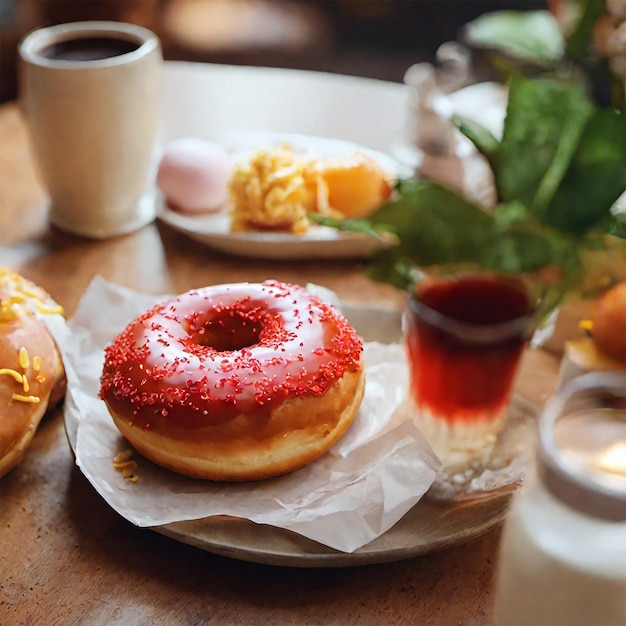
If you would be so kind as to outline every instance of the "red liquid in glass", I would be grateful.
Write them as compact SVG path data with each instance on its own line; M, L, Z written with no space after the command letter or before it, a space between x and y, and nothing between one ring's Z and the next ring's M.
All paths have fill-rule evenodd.
M513 285L493 277L469 275L447 279L423 281L418 290L417 300L411 303L408 310L407 344L411 370L412 399L420 408L451 422L468 421L495 417L506 408L520 357L529 334L530 316L530 302L525 292ZM472 326L478 330L466 327L455 330L455 320ZM438 313L449 319L452 327L440 323ZM491 336L480 336L484 331Z

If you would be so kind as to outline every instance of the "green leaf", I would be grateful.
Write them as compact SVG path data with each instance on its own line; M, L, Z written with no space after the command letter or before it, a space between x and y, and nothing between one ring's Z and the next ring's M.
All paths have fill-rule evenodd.
M609 109L596 111L587 124L570 166L560 184L544 217L544 222L563 231L580 234L600 223L610 216L610 208L626 189L626 117L618 112Z
M320 225L331 227L339 230L369 235L385 243L396 243L395 228L382 224L375 224L365 219L358 219L354 218L344 219L340 219L322 215L317 213L310 213L308 217L311 221Z
M507 111L497 164L494 173L501 200L505 202L520 201L540 215L544 213L556 188L567 168L592 107L588 100L577 86L553 80L544 79L530 80L516 75L511 81Z
M415 281L412 274L413 265L409 259L398 258L397 252L391 249L378 251L369 262L367 269L367 274L374 280L387 283L406 291Z
M480 153L484 155L493 171L498 170L498 158L499 142L493 134L479 124L472 120L455 116L450 120L458 129L462 133L471 141Z
M413 185L405 185L400 193L399 199L384 205L368 218L375 227L387 227L392 226L399 239L399 244L392 249L397 258L408 258L415 265L425 266L443 263L454 263L479 258L487 240L491 238L495 230L495 220L478 206L452 191L434 183L422 181Z
M585 123L592 109L586 103L580 102L580 106L574 105L565 119L555 149L553 159L543 176L531 205L532 210L540 216L548 212L550 203L570 164L584 130Z
M626 240L626 213L619 213L612 217L612 218L608 225L607 229L607 233L616 237Z
M530 215L528 209L523 203L516 201L512 202L499 204L494 208L494 216L499 227L503 230L510 226L513 222L528 220Z
M576 26L568 37L565 46L567 55L570 59L582 61L588 58L592 43L594 27L598 19L605 11L605 3L601 0L578 0L575 7L577 16Z
M509 10L503 10L484 14L466 25L464 32L465 41L471 46L498 50L505 54L527 62L542 66L553 67L564 55L564 42L557 23L551 13L545 10L520 12Z
M513 222L501 231L500 235L493 241L489 249L485 251L483 264L494 270L511 274L532 273L547 267L560 267L567 266L576 255L577 242L572 239L539 224L534 220L522 220Z

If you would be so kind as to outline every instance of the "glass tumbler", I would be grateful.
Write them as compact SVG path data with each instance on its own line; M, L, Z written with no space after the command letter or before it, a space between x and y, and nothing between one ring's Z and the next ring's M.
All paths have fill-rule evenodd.
M408 301L405 319L405 336L410 372L410 392L415 421L449 475L485 464L507 416L511 392L522 353L533 331L535 316L534 307L526 289L515 279L487 273L473 273L426 278L420 282Z

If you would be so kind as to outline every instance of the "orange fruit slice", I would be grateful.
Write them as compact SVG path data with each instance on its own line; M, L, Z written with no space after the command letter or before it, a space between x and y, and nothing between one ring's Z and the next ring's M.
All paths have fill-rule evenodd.
M603 294L593 305L591 313L592 328L591 333L595 342L604 353L619 361L626 362L626 282L621 282Z
M328 205L345 216L356 218L366 216L390 197L392 187L388 176L380 167L375 160L363 153L357 153L349 157L339 158L319 162L320 174L328 189Z

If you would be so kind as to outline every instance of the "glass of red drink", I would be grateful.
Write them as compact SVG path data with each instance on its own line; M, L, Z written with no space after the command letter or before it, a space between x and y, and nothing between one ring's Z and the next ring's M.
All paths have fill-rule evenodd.
M522 353L533 332L535 323L535 306L523 284L515 279L486 273L424 278L410 295L407 307L405 337L409 363L412 404L419 427L449 474L460 472L483 465L488 458L506 417L512 388Z

